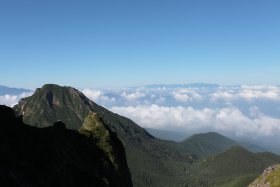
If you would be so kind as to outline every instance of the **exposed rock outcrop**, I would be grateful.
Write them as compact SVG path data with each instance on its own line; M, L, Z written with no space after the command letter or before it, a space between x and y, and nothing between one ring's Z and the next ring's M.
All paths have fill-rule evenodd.
M279 187L280 185L280 165L272 165L264 170L263 174L259 177L252 183L247 187Z

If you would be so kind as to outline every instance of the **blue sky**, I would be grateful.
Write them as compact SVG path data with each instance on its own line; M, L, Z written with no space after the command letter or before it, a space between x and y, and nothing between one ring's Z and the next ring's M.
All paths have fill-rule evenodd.
M55 83L80 87L117 87L149 84L154 83L176 83L207 82L223 84L279 84L280 60L280 1L276 0L265 1L261 0L181 0L169 0L153 1L149 0L127 1L105 1L101 0L89 1L71 1L67 0L53 1L10 0L0 2L0 84L21 87L38 87L45 83Z

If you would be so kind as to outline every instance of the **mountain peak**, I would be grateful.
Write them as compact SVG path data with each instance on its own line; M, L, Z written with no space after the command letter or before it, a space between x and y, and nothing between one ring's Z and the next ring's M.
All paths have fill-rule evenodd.
M191 141L196 140L203 141L207 141L211 140L212 141L218 141L225 140L234 142L234 140L231 140L231 139L216 132L209 132L205 133L201 133L195 134L189 137L183 141L184 142L182 143Z
M231 147L235 145L238 145L238 143L231 139L219 134L215 132L211 132L207 133L204 133L192 135L192 136L184 140L182 143L186 149L190 152L197 154L197 155L202 157L215 154L220 153Z
M61 121L66 124L66 128L71 129L77 129L81 128L87 116L94 113L99 114L95 117L100 116L110 128L113 132L117 132L120 138L124 138L129 136L141 138L148 139L153 137L140 127L132 121L126 118L113 113L103 107L98 105L89 99L81 92L73 87L56 85L57 84L45 84L42 88L38 88L33 95L27 98L22 99L14 108L19 114L23 116L23 121L28 124L39 127L46 127L50 126L57 121Z
M216 132L207 132L205 133L200 133L194 134L191 136L185 139L185 140L182 142L187 141L191 139L205 137L224 137L224 136Z
M57 91L63 89L72 88L69 86L61 86L57 84L44 84L41 88L37 88L35 92L42 91L47 91L45 90L50 91Z
M52 84L45 84L42 88L36 89L35 93L31 96L27 98L20 100L19 104L14 107L15 110L23 116L23 120L31 125L39 127L44 127L51 126L55 122L59 120L67 124L67 128L73 129L77 129L81 126L83 122L83 118L82 114L88 114L89 110L84 107L84 100L81 93L77 90L71 87L63 87L58 85Z
M35 93L38 92L52 92L56 93L68 91L79 93L80 92L76 89L70 86L63 86L56 84L47 84L43 85L41 88L37 88L35 92Z
M42 89L46 89L54 87L62 87L62 86L55 84L46 84L42 86Z

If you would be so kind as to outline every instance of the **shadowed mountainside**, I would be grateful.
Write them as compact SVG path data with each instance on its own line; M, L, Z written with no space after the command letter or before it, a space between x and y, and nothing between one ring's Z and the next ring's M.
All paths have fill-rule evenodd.
M72 130L66 129L64 123L58 121L52 126L45 128L38 128L23 124L22 120L11 108L1 105L0 108L0 169L0 180L2 186L79 186L82 184L88 186L132 186L130 175L126 162L124 150L119 140L116 141L116 137L109 133L103 146L113 147L114 151L110 158L102 146L98 145L99 136L95 139L91 139L84 135ZM111 157L116 158L112 162ZM103 123L103 128L107 127ZM114 144L109 143L114 142Z

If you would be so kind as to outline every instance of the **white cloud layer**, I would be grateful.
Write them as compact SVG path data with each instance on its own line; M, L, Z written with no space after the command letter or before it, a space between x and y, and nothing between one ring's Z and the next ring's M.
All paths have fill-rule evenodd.
M203 100L202 96L194 90L190 89L180 89L173 91L172 94L174 98L178 101L184 102L191 101L199 101Z
M0 96L0 104L12 107L17 104L20 99L26 97L27 97L33 94L33 92L23 92L22 94L18 95L11 95L7 94Z
M111 110L119 114L123 115L132 119L143 127L173 129L191 131L204 131L205 129L222 133L229 134L227 133L233 134L237 137L247 135L256 137L267 136L273 136L280 133L280 120L266 115L260 112L257 108L253 108L251 116L247 116L237 108L233 107L229 107L217 109L205 108L199 110L191 107L184 107L180 106L174 107L168 107L156 105L152 105L150 106L122 107L112 107Z
M280 86L273 86L258 85L254 86L222 86L214 88L200 87L170 87L166 86L162 87L151 87L132 88L116 90L98 90L84 89L83 93L91 99L99 104L103 105L115 112L132 119L140 125L144 127L163 129L169 129L190 132L200 132L215 131L226 135L227 134L238 137L264 137L275 136L280 133L280 115L279 111L280 101Z
M116 99L113 97L111 97L111 98L105 95L104 94L101 90L88 89L85 89L81 90L83 94L84 94L90 99L93 101L97 102L101 102L102 104L107 103L114 103Z
M263 100L280 101L280 88L276 86L241 86L241 88L236 90L227 89L222 87L220 90L215 91L215 92L210 94L212 101L217 101L226 100L226 101L242 99L248 101L259 100Z
M133 93L129 93L123 92L121 95L122 97L129 101L131 101L136 100L140 98L145 97L145 94L142 93L138 91L137 91Z

